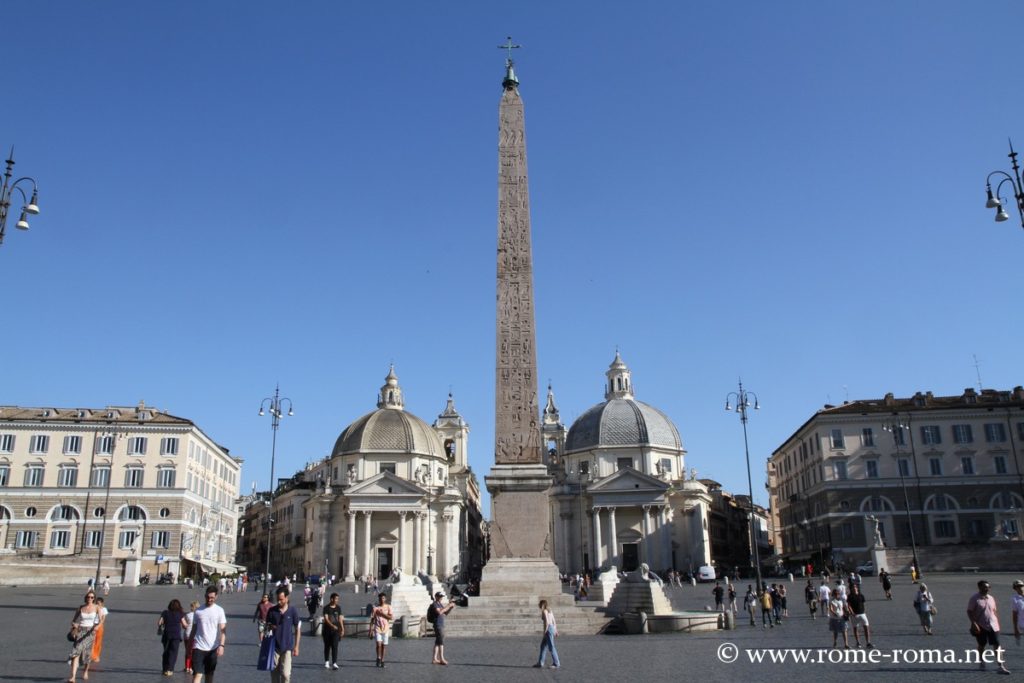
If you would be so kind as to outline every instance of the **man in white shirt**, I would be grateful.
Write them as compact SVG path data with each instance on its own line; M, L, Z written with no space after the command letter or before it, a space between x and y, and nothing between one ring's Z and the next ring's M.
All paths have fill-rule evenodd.
M839 598L845 602L847 597L847 588L842 579L836 579L836 585L832 592L834 598Z
M822 614L827 617L829 603L831 596L831 590L826 581L823 579L818 590L818 596Z
M190 637L194 639L192 654L193 683L200 683L205 673L209 683L213 683L218 657L223 655L226 642L226 616L223 609L215 604L219 591L214 584L206 588L206 605L195 611Z
M1011 603L1012 607L1012 618L1015 637L1019 638L1024 630L1024 583L1020 580L1015 580L1012 585L1014 592Z

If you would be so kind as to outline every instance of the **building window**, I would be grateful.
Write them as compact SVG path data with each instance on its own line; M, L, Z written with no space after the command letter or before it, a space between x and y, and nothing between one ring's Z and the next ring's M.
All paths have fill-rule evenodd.
M128 441L128 455L146 455L147 438L145 437L131 437Z
M44 468L39 465L29 465L25 471L24 484L25 487L42 487L44 479Z
M152 535L152 548L169 548L170 544L170 531L155 531Z
M985 532L985 524L983 520L974 519L968 522L968 536L976 538L988 538L990 535Z
M1005 425L1001 423L990 423L984 425L986 442L991 443L1003 443L1007 441Z
M840 525L840 535L843 540L849 540L853 539L853 524L850 522L845 522Z
M910 473L910 461L906 458L899 458L897 462L898 466L898 472L900 476L905 477L911 476Z
M146 518L144 511L138 506L131 505L123 508L119 517L120 521L130 521L145 520Z
M175 482L175 469L171 468L163 468L158 471L157 488L174 488Z
M10 467L7 465L0 465L0 487L5 487L9 486L10 472Z
M1024 422L1018 422L1017 425L1018 439L1024 441Z
M906 446L906 435L903 426L897 426L897 428L892 431L893 441L896 446Z
M921 436L923 444L928 445L937 445L941 444L941 434L939 426L921 426Z
M0 452L10 453L13 452L15 444L15 434L2 434L0 437Z
M144 472L144 468L130 468L126 470L125 477L125 487L136 488L140 488L143 486Z
M128 549L132 548L138 535L137 531L131 530L128 530L120 532L118 545L119 549Z
M95 508L93 512L94 517L99 518L104 517L105 513L105 508L101 506Z
M178 455L179 449L179 439L175 437L168 437L161 439L160 454L174 456Z
M934 524L934 534L936 538L954 538L956 535L954 522L950 520L937 520Z
M1007 467L1006 460L1004 456L998 455L993 458L995 473L998 474L1007 474Z
M105 455L112 455L113 453L115 440L112 435L106 435L98 438L96 442L96 454Z
M874 447L873 429L869 427L862 429L862 443L864 447Z
M590 461L584 460L579 462L579 471L580 475L588 475L590 472Z
M847 463L843 460L838 460L833 463L834 479L839 480L847 480Z
M90 486L95 487L107 487L110 480L110 466L98 466L92 470L90 478Z
M86 532L85 541L85 548L100 548L102 541L102 531L98 530L90 530Z
M617 469L621 470L625 468L633 468L633 459L628 457L617 457Z
M68 505L62 505L57 507L51 515L51 520L75 520L79 518L78 512L72 507Z
M50 549L68 549L70 542L70 532L66 530L51 531L50 544Z
M396 463L389 462L387 463L380 463L380 473L388 472L392 474L396 474Z
M170 516L170 509L165 507L160 509L159 514L160 518L166 518Z
M832 429L831 432L831 449L844 449L844 437L841 429Z
M35 506L28 506L25 511L25 516L28 518L33 518L36 516L37 510Z
M15 547L21 549L31 548L35 547L38 534L36 531L18 531L16 534L15 543Z
M49 444L49 436L45 435L33 435L30 440L30 453L37 454L43 454L47 453Z
M955 444L967 444L973 442L972 426L968 424L958 424L952 426L953 439Z
M75 466L62 466L59 470L57 484L60 487L73 487L77 486L77 482L78 468Z
M973 457L969 456L962 456L961 461L962 473L965 475L971 475L975 474Z
M64 438L63 449L63 453L70 455L80 454L81 452L82 436L67 436Z
M884 499L878 496L874 496L869 499L869 506L870 510L875 512L888 511L892 511L892 506Z
M671 458L662 458L660 461L662 473L670 473L673 471Z
M866 474L867 478L878 478L879 474L878 461L876 460L865 460Z
M941 458L935 457L929 458L930 474L933 476L942 476L942 462Z

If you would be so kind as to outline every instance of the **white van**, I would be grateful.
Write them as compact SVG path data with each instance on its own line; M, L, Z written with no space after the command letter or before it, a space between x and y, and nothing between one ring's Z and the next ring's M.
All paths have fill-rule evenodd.
M698 569L697 576L697 580L700 582L708 582L715 581L717 577L714 566L703 566Z

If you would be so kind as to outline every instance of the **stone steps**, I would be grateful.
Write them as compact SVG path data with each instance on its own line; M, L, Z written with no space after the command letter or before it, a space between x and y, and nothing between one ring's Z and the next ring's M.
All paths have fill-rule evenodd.
M446 618L445 635L456 637L483 637L508 635L540 637L542 628L536 597L491 597L484 600L486 607L474 606L474 600L482 602L476 598L471 598L469 607L456 609ZM592 607L570 606L553 606L560 635L592 635L597 633L608 623L609 618ZM572 596L563 596L570 600Z

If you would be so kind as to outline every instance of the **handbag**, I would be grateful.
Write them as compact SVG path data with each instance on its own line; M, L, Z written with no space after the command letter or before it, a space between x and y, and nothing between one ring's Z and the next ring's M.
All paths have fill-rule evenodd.
M930 605L932 606L929 606L929 613L933 616L937 615L937 609L934 605Z
M66 637L69 642L74 642L76 639L75 634L75 630L73 629L68 632Z
M261 671L272 671L274 668L274 636L269 632L263 639L260 644L260 648L258 658L257 669Z

